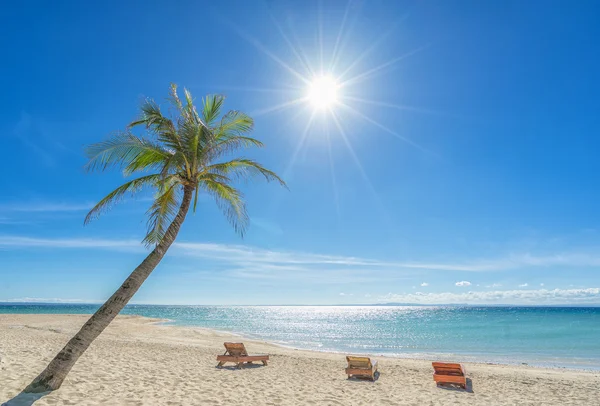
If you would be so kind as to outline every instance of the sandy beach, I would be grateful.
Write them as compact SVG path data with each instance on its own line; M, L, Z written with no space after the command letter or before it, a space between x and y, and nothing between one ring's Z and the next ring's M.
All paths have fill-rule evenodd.
M380 376L376 382L347 380L344 372L345 360L343 355L290 349L263 342L244 340L250 352L271 354L269 366L253 366L240 370L230 368L216 369L215 357L223 351L223 341L239 341L239 337L210 330L159 325L156 320L134 316L119 316L81 358L61 388L36 400L35 405L224 405L237 404L278 405L590 405L598 404L599 372L466 363L465 367L472 383L470 392L437 388L433 382L431 361L378 357ZM84 322L88 315L14 315L2 314L0 320L0 401L13 405L32 404L28 396L17 396Z

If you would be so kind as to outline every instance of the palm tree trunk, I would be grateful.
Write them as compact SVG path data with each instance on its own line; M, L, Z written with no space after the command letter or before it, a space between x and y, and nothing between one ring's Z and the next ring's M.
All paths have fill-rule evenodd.
M160 262L175 239L186 216L191 202L193 189L186 186L181 204L178 213L170 225L163 239L135 270L131 273L121 286L95 313L55 357L41 374L28 385L24 392L37 393L55 390L59 388L69 372L79 358L125 306L138 290L146 279Z

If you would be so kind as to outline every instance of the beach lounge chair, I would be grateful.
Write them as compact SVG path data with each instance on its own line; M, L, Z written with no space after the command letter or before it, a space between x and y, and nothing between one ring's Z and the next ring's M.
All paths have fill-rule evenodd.
M434 362L432 363L434 370L433 378L435 382L439 385L449 384L453 385L457 385L461 387L466 390L466 375L464 367L460 364L454 363L450 363Z
M377 361L372 362L369 357L348 356L346 357L348 365L345 371L349 378L353 377L352 376L368 378L373 381L375 381L375 375L377 372Z
M243 343L235 343L225 342L224 345L226 349L225 354L217 356L217 361L219 361L217 367L221 367L227 362L236 363L238 368L242 368L245 363L251 363L255 361L261 361L266 366L269 359L269 355L248 355L248 354Z

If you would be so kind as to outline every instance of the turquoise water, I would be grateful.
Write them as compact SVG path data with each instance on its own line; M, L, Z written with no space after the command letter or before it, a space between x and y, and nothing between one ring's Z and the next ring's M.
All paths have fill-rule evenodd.
M372 354L416 358L433 358L445 360L509 363L527 363L535 365L592 369L600 369L600 308L548 307L468 307L368 306L164 306L130 305L122 313L169 319L171 324L202 327L238 333L247 337L261 339L292 347L325 351ZM93 313L97 305L49 304L0 304L0 313Z

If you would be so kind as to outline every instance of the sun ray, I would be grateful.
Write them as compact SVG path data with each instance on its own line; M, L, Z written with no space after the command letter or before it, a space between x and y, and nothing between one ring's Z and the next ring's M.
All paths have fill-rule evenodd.
M344 33L344 28L345 28L352 2L352 0L348 0L340 28L334 46L332 53L332 57L330 62L331 70L334 72L339 58L339 53L341 53L341 44L342 36Z
M355 109L351 107L346 104L340 103L340 106L347 109L352 113L360 117L366 121L376 126L392 135L414 147L424 152L432 154L434 153L426 149L410 139L406 137L401 135L380 123L374 120Z
M247 92L268 93L296 93L300 90L303 88L299 86L295 87L268 88L254 87L226 86L220 86L219 89L226 90Z
M279 24L271 13L269 13L271 19L274 24L278 30L281 36L284 40L299 62L305 70L308 76L314 76L315 74L309 63L307 58L299 53L302 51L297 50L295 45L291 41L284 31L280 24Z
M245 40L251 44L257 49L262 52L269 57L294 76L299 79L303 82L308 84L309 82L307 78L298 72L276 55L268 49L259 41L255 38L246 33L238 27L231 23L230 24L238 34Z
M431 45L425 45L402 55L367 71L346 80L342 82L342 86L347 86L351 84L355 84L361 81L369 78L373 76L384 69L393 65L411 56L428 48Z
M348 100L378 106L387 107L399 110L408 111L427 114L438 115L442 116L447 114L437 111L427 109L423 109L415 107L404 105L395 104L366 99L350 96L343 97Z
M352 146L344 129L339 121L337 116L336 116L335 112L331 112L331 116L348 150L359 170L363 178L367 183L372 190L373 188L369 179L361 163Z
M306 140L309 131L313 123L314 118L317 112L313 111L310 116L302 133L301 132L300 138L296 147L284 172L284 178L288 177L289 173L294 165L298 155L304 144Z
M249 114L252 116L259 116L278 111L284 110L299 104L306 102L306 98L299 98L291 101L279 104L274 106L259 110L254 111Z
M301 46L300 47L301 42L296 34L295 30L291 30L291 35L294 43L298 45L297 50L300 55L304 59L305 63L309 66L311 71L313 75L317 74L316 70L312 67L311 61L307 54L306 54Z
M370 46L349 65L338 77L341 80L359 63L365 58L383 42L391 33L395 31L397 24L396 24L383 34L376 40L372 42L371 46Z
M389 219L389 215L382 202L376 190L372 184L369 178L351 144L344 129L341 124L338 118L334 112L332 112L332 117L335 124L347 148L359 170L368 188L384 216Z
M331 141L331 136L328 122L326 124L326 134L328 150L331 177L332 181L332 186L334 198L334 202L336 207L336 213L339 218L341 213L340 211L338 190L337 189L337 183L335 173L335 168L332 150Z
M320 69L320 73L323 74L324 72L324 57L323 34L323 7L322 0L318 0L318 17L317 21L318 27L318 35L319 49Z

